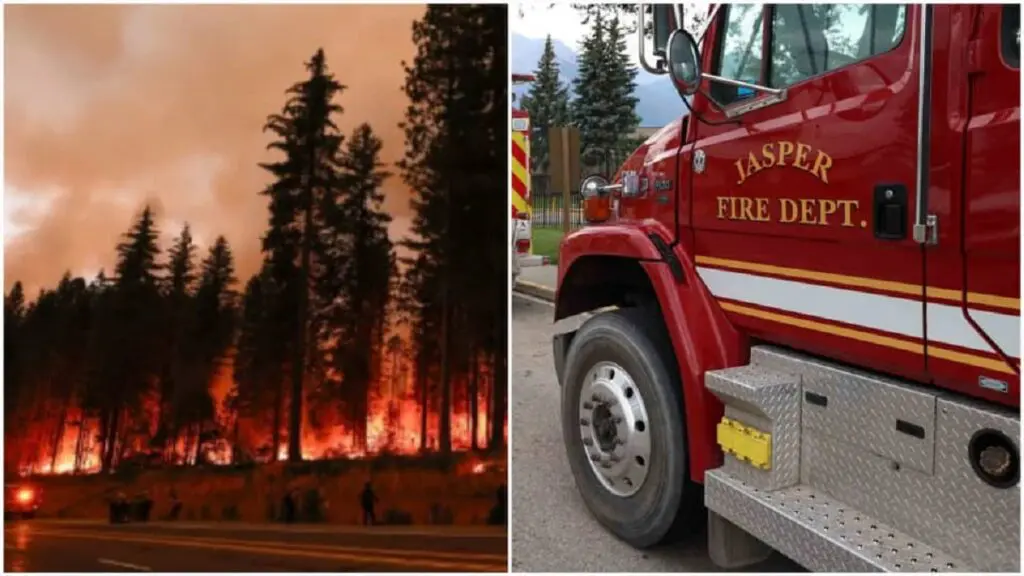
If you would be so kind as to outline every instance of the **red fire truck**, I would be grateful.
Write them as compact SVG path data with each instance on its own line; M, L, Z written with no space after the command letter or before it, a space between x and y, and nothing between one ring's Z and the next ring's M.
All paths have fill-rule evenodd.
M711 9L705 28L695 36L675 26L684 21L681 4L640 8L641 62L651 72L668 74L690 112L664 127L633 153L610 182L594 176L582 182L588 226L566 237L560 248L556 319L590 313L579 329L556 336L553 343L566 453L580 493L595 518L621 539L642 549L707 524L709 551L714 563L729 568L753 564L776 550L814 571L1020 571L1020 326L1020 144L1019 5L722 5ZM654 39L644 51L648 22Z
M532 254L532 210L530 160L530 133L531 129L528 111L513 106L512 111L511 142L511 170L510 193L511 203L512 285L515 286L522 267L542 265L546 263L542 256ZM533 82L535 76L526 74L512 74L512 85L518 85Z

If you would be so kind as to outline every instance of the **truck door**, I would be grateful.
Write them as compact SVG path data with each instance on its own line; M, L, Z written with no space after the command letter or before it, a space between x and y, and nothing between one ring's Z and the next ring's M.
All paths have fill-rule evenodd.
M763 6L730 4L719 8L703 50L703 69L713 75L786 90L784 101L763 106L772 96L707 80L703 88L719 105L697 97L694 115L702 116L693 145L692 213L695 258L701 278L737 327L753 336L856 364L878 366L891 373L919 379L927 377L924 335L924 255L911 233L916 179L916 146L918 99L916 6L832 4Z
M928 370L937 384L1008 405L1019 406L1020 142L1020 5L975 5L934 10L934 37L930 139L932 144L928 212L937 217L937 241L926 249Z

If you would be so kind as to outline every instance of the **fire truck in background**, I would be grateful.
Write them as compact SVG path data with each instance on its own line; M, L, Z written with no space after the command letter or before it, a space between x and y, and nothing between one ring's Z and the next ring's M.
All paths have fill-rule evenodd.
M544 257L532 255L532 238L531 215L532 215L530 165L530 133L531 129L528 112L513 106L512 111L511 142L511 203L512 287L516 285L521 267L544 265ZM512 85L519 85L534 81L534 76L523 74L512 74Z
M643 67L669 76L689 111L641 144L611 181L590 176L582 184L588 226L565 237L560 248L555 320L589 312L581 327L554 337L564 442L575 482L593 516L621 539L641 549L686 533L707 520L710 558L724 568L752 565L775 549L813 571L1020 572L1020 142L1019 5L729 5L711 7L708 23L696 37L675 25L684 21L682 5L640 6L638 25ZM654 40L645 47L649 10Z

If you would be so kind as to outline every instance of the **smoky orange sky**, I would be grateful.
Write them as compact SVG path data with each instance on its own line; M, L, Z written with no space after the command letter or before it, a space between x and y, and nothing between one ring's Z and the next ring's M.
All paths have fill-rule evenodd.
M424 12L424 6L282 5L186 6L123 5L81 6L5 6L4 286L21 279L32 296L41 286L53 286L65 271L92 277L100 268L112 273L115 245L147 200L157 212L164 250L187 221L203 253L217 234L225 234L235 252L239 289L260 263L260 240L268 221L266 199L258 194L270 178L256 163L275 158L265 147L271 138L261 130L267 115L281 111L287 88L307 75L303 65L319 46L325 49L329 68L348 89L338 99L346 112L336 121L346 135L360 122L369 122L385 144L381 159L390 166L403 155L404 137L398 126L405 112L403 60L411 62L415 54L410 27ZM397 218L390 229L393 240L405 235L409 224L408 190L396 175L385 184L386 207Z

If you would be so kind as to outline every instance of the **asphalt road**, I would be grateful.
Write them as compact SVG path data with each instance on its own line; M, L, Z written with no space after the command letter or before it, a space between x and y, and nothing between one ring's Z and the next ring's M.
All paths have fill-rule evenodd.
M5 523L4 572L91 572L132 571L181 572L383 572L472 571L505 572L507 565L507 537L504 530L487 527L348 527L251 525L235 523L163 523L111 525L100 522L31 520Z
M551 355L551 336L555 333L552 305L516 294L513 298L513 349L511 386L512 450L512 571L539 572L702 572L719 571L707 556L706 537L702 534L688 542L646 551L639 551L620 541L602 528L589 514L578 493L566 459L559 423L559 392ZM766 561L745 570L751 572L803 572L803 568L776 553Z

